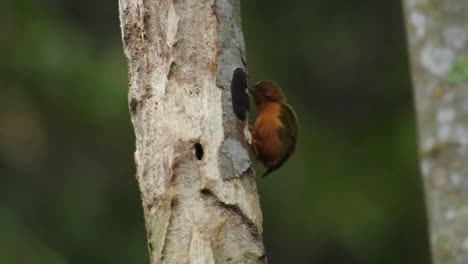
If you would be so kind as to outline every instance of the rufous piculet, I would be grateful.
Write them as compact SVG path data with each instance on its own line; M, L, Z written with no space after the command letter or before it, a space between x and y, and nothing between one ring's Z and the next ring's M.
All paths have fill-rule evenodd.
M295 149L298 136L299 124L297 116L294 110L288 103L280 87L276 84L270 81L260 81L255 84L253 88L247 88L247 81L241 78L246 78L246 74L240 73L239 68L234 72L233 79L233 83L241 84L245 87L231 85L231 90L233 97L233 109L239 119L245 120L245 115L240 114L239 108L244 108L248 113L248 107L245 106L245 96L241 96L240 90L247 90L255 102L256 110L255 121L249 124L250 131L252 138L251 146L255 156L267 169L262 176L264 177L281 167L289 158L293 153ZM232 91L233 89L238 91Z
M267 169L263 176L264 177L282 166L289 158L295 149L298 136L298 121L296 113L293 109L286 101L286 99L278 85L269 81L261 81L256 83L254 88L251 92L253 98L256 106L256 118L251 130L252 136L252 146L257 159L262 162Z

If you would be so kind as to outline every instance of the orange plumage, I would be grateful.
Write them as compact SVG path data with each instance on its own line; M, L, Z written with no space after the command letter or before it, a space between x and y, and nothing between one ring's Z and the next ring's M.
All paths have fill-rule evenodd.
M255 85L255 89L251 91L256 107L256 116L255 123L251 125L252 141L253 150L257 158L267 167L267 171L262 175L265 176L283 165L294 151L298 135L298 122L296 114L290 105L286 103L286 99L282 93L279 86L269 81L260 81Z

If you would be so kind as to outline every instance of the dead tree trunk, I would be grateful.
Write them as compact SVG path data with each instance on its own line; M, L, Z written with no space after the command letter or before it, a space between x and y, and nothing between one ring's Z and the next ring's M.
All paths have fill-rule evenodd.
M240 20L240 0L119 0L123 44L129 67L129 106L136 137L136 150L135 155L138 182L141 191L151 263L266 263L262 237L262 218L254 175L242 130L244 125L233 116L229 89L230 79L235 68L244 66L244 43Z
M405 0L406 18L409 48L411 57L413 81L418 121L421 164L421 168L425 188L430 226L432 252L434 264L468 263L468 56L468 45L467 41L468 27L468 0L431 1L427 0Z

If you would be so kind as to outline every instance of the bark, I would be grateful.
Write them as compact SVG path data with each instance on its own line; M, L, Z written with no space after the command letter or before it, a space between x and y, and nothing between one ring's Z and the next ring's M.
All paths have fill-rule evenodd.
M468 1L464 0L405 0L405 6L408 38L419 131L419 144L422 172L429 216L433 260L434 264L468 263L468 74L468 45L467 41L468 11Z
M230 79L235 68L244 67L244 42L241 30L239 0L119 0L119 6L123 44L129 67L129 107L136 138L136 150L135 155L138 182L141 191L151 263L266 263L262 237L262 218L253 170L243 132L245 124L234 118L229 91Z

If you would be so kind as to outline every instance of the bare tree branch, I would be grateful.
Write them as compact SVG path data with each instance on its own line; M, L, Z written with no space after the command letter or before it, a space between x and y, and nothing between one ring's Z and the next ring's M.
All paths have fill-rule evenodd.
M425 0L405 0L406 17L409 46L412 64L412 71L417 113L418 118L421 165L426 196L430 223L433 260L434 264L468 263L468 56L467 30L468 22L468 2L464 0L433 1Z
M240 20L240 4L238 0L120 0L120 15L123 41L129 67L129 106L136 137L136 153L137 177L142 197L151 263L266 263L262 237L262 218L255 180L243 133L244 123L233 117L229 88L232 73L236 67L244 67L244 43Z

